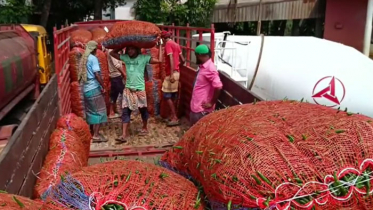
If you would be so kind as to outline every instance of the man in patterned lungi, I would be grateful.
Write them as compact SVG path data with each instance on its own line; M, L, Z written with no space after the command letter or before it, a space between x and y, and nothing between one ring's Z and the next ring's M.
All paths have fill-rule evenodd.
M116 139L119 143L123 143L127 142L129 136L128 133L128 129L131 117L131 112L138 109L141 114L142 119L143 123L143 127L139 131L139 135L147 135L148 131L147 127L148 115L146 95L145 88L145 69L147 64L157 64L161 62L153 58L149 55L143 55L140 48L130 46L126 48L125 54L121 55L117 53L121 50L114 50L109 54L115 58L123 61L126 67L126 81L125 88L123 92L123 96L122 105L123 110L122 114L123 130L122 136L118 139Z
M81 62L79 73L79 81L83 84L85 108L86 116L86 122L90 125L93 132L93 137L92 142L96 143L99 142L103 142L108 141L103 136L99 134L100 124L107 122L107 113L106 106L103 94L105 93L104 85L102 80L99 62L97 57L95 56L98 44L94 41L87 42L87 45Z

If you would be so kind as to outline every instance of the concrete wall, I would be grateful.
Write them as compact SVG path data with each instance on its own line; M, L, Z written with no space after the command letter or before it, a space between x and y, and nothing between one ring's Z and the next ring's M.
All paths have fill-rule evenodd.
M131 20L135 19L134 12L132 11L132 7L133 7L136 1L137 0L126 0L126 5L122 6L119 7L115 9L115 19L124 20Z
M360 51L363 51L364 36L366 19L367 9L367 4L368 0L327 0L325 19L324 34L324 38L333 41L348 45L353 47Z

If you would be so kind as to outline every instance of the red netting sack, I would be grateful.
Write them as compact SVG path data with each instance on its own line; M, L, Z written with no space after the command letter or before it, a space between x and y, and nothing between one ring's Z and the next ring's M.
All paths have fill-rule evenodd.
M121 49L128 46L135 46L141 48L151 48L155 46L160 36L160 29L154 24L149 22L139 21L125 21L123 22L118 22L114 24L110 31L106 36L103 43L103 46L110 49Z
M77 82L72 82L70 86L70 95L72 112L78 116L85 119L85 113L84 98L82 86Z
M56 129L52 134L50 138L49 146L49 150L45 159L34 189L34 198L40 198L45 200L53 186L60 181L61 175L68 173L72 173L79 170L88 163L88 155L81 140L79 138L74 132L66 129Z
M78 81L78 74L79 70L80 62L85 50L79 47L75 47L70 51L69 56L69 65L70 77L72 82L77 81Z
M74 47L80 47L85 48L85 46L88 42L92 40L92 33L90 31L83 29L79 29L72 32L71 33L71 46Z
M28 210L40 210L42 207L42 203L35 201L32 200L28 198L16 195L11 194L3 193L0 192L0 209L9 210L19 210L23 209Z
M149 80L156 79L160 79L160 64L148 64L146 68L148 74ZM159 59L159 49L156 47L154 47L150 49L142 49L142 53L145 54L151 55L152 58Z
M342 209L370 209L373 204L372 199L364 199L366 192L373 192L373 137L373 122L371 118L335 110L327 107L292 101L273 101L237 106L215 112L204 117L185 134L180 142L162 157L162 164L183 174L188 174L201 183L209 199L217 206L224 204L227 209L227 204L238 210L238 206L251 207L286 209L325 209L329 210Z
M101 45L107 33L104 29L100 28L96 28L91 31L92 35L92 40L96 41L99 45L100 50L101 49Z
M104 95L105 101L107 108L108 113L106 114L110 114L110 90L111 86L110 79L110 74L109 70L107 57L105 53L103 51L99 50L98 49L96 55L98 59L100 64L101 74L104 85L106 92Z
M160 65L160 78L163 82L166 76L165 63L165 56L162 56L162 63ZM161 50L161 53L163 53L165 49L164 50L164 46L160 46Z
M118 205L116 209L135 210L181 210L204 209L197 189L191 182L179 175L161 167L151 164L134 161L118 161L120 160L95 165L83 168L80 172L64 177L64 181L54 188L50 194L49 202L45 206L45 210L53 210L57 207L69 207L73 209L93 209L98 210L105 209L109 209L109 205Z
M68 129L74 131L75 133L83 144L85 149L83 150L88 154L89 154L91 141L92 137L89 126L86 122L86 121L76 115L72 113L61 116L57 122L57 128Z
M160 108L160 103L162 96L162 84L161 80L154 80L156 79L150 81L146 81L145 85L147 101L147 105L148 111L151 116L159 115L160 113L159 106Z

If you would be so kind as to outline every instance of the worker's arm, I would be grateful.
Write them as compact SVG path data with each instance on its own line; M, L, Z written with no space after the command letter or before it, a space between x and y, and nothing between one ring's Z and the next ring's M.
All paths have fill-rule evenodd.
M183 55L182 54L181 52L179 55L180 60L180 64L183 65L185 64L185 59Z
M149 62L151 64L159 64L163 62L159 60L154 58L151 58Z
M110 55L114 58L118 60L120 60L120 56L119 51L122 49L114 49L116 50L112 50L110 53Z
M212 99L211 100L211 101L204 103L202 106L206 109L212 108L216 103L220 95L221 90L223 86L222 82L221 82L219 74L217 70L215 69L210 69L205 75L206 79L211 83L211 85L214 89L214 94Z
M92 69L96 79L98 81L102 88L102 91L105 92L104 85L104 84L101 77L100 71L100 67L99 62L97 58L98 57L94 57L94 59L92 59Z

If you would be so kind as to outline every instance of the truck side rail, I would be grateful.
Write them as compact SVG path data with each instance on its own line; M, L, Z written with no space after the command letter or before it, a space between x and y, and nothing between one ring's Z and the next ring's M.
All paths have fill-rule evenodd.
M240 85L232 79L227 75L221 72L219 72L221 80L223 84L223 88L217 103L216 108L219 109L226 108L231 106L243 104L248 103L252 103L256 101L262 101L263 99L258 96L254 93L248 90L244 87ZM178 116L185 116L189 119L190 102L192 95L194 81L197 73L193 68L187 66L183 66L180 71L181 76L180 77L181 88L180 95L180 103L178 111L179 111Z
M37 177L38 172L41 170L43 162L48 150L49 138L56 125L57 120L59 116L57 86L57 78L55 74L51 79L29 111L24 119L17 129L0 155L0 190L6 191L10 193L16 194L28 197L32 196L33 190Z

